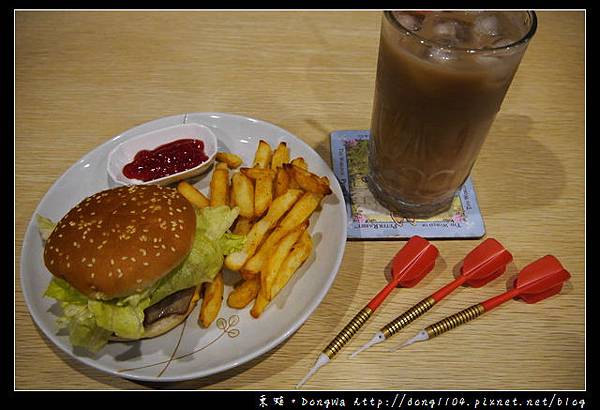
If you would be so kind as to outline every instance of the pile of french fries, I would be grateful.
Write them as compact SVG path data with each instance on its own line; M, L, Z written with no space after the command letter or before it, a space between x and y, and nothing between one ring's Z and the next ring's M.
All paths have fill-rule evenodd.
M186 181L178 183L178 191L198 208L226 205L239 208L239 215L233 226L233 233L246 235L246 240L242 250L229 255L225 259L225 267L239 273L241 277L227 297L227 305L233 308L242 309L254 302L250 312L254 318L259 318L270 302L284 287L293 275L312 253L313 241L308 229L310 216L318 209L323 198L331 193L328 178L319 176L309 171L307 163L301 156L290 161L290 152L285 142L280 142L274 150L265 140L260 140L251 167L242 167L243 161L237 154L220 152L216 156L216 163L210 182L210 193L208 198ZM221 271L212 283L203 284L203 297L199 318L199 325L206 328L215 320L221 308L224 296L223 275Z

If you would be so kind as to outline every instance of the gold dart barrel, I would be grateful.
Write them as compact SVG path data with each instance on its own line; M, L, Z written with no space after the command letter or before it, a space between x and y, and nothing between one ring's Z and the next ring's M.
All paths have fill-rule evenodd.
M323 351L331 360L339 351L365 323L369 319L373 312L368 306L359 311L356 315L338 334Z
M412 307L379 330L384 334L386 339L392 336L416 319L432 308L436 302L432 297L427 297Z
M437 336L472 320L484 313L484 307L480 304L476 304L457 313L447 317L429 326L425 330L430 338Z

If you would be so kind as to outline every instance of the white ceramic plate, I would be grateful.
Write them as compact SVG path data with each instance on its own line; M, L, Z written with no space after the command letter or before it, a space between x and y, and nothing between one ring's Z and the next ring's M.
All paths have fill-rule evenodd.
M259 139L265 139L274 147L281 141L287 142L292 157L303 156L307 162L311 171L329 178L333 192L323 203L320 213L311 217L310 231L315 245L313 253L258 320L249 315L250 306L242 310L231 309L224 303L217 320L207 329L200 329L197 324L198 306L185 323L159 338L129 343L110 343L95 357L80 349L74 349L69 343L67 335L57 331L55 322L59 309L53 300L42 296L51 278L42 261L43 244L33 214L24 239L20 268L21 284L25 299L34 320L47 337L65 352L83 363L103 371L126 378L149 381L177 381L203 377L230 369L268 352L289 337L305 322L327 293L338 271L343 255L346 238L346 213L342 192L335 176L326 163L312 148L290 133L270 123L246 117L221 113L191 113L163 118L140 125L117 136L87 154L70 168L50 189L37 207L36 212L57 221L82 199L104 189L116 186L106 171L108 153L122 142L151 131L184 123L198 123L209 127L217 137L219 149L239 154L247 165L251 163ZM240 275L225 271L225 298ZM211 171L193 184L207 195Z

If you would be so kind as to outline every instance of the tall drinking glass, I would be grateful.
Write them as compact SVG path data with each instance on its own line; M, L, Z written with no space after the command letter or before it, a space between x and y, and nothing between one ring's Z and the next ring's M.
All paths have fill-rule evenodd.
M426 217L443 211L449 208L456 193L468 177L530 40L536 32L537 20L534 12L520 11L479 12L475 11L415 12L384 11L382 22L369 147L369 186L376 198L389 209L407 216Z

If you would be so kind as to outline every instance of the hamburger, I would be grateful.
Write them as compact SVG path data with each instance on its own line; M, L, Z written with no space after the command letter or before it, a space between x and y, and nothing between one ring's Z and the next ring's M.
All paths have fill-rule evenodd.
M96 352L112 340L136 340L155 337L169 331L186 319L200 298L199 292L201 283L212 281L223 265L224 256L241 249L245 237L229 233L229 229L238 215L238 209L225 206L197 209L174 189L152 185L136 185L105 190L86 198L73 208L56 224L39 215L38 222L44 241L43 262L53 277L44 295L56 299L62 308L62 314L57 321L58 327L68 329L71 344Z

